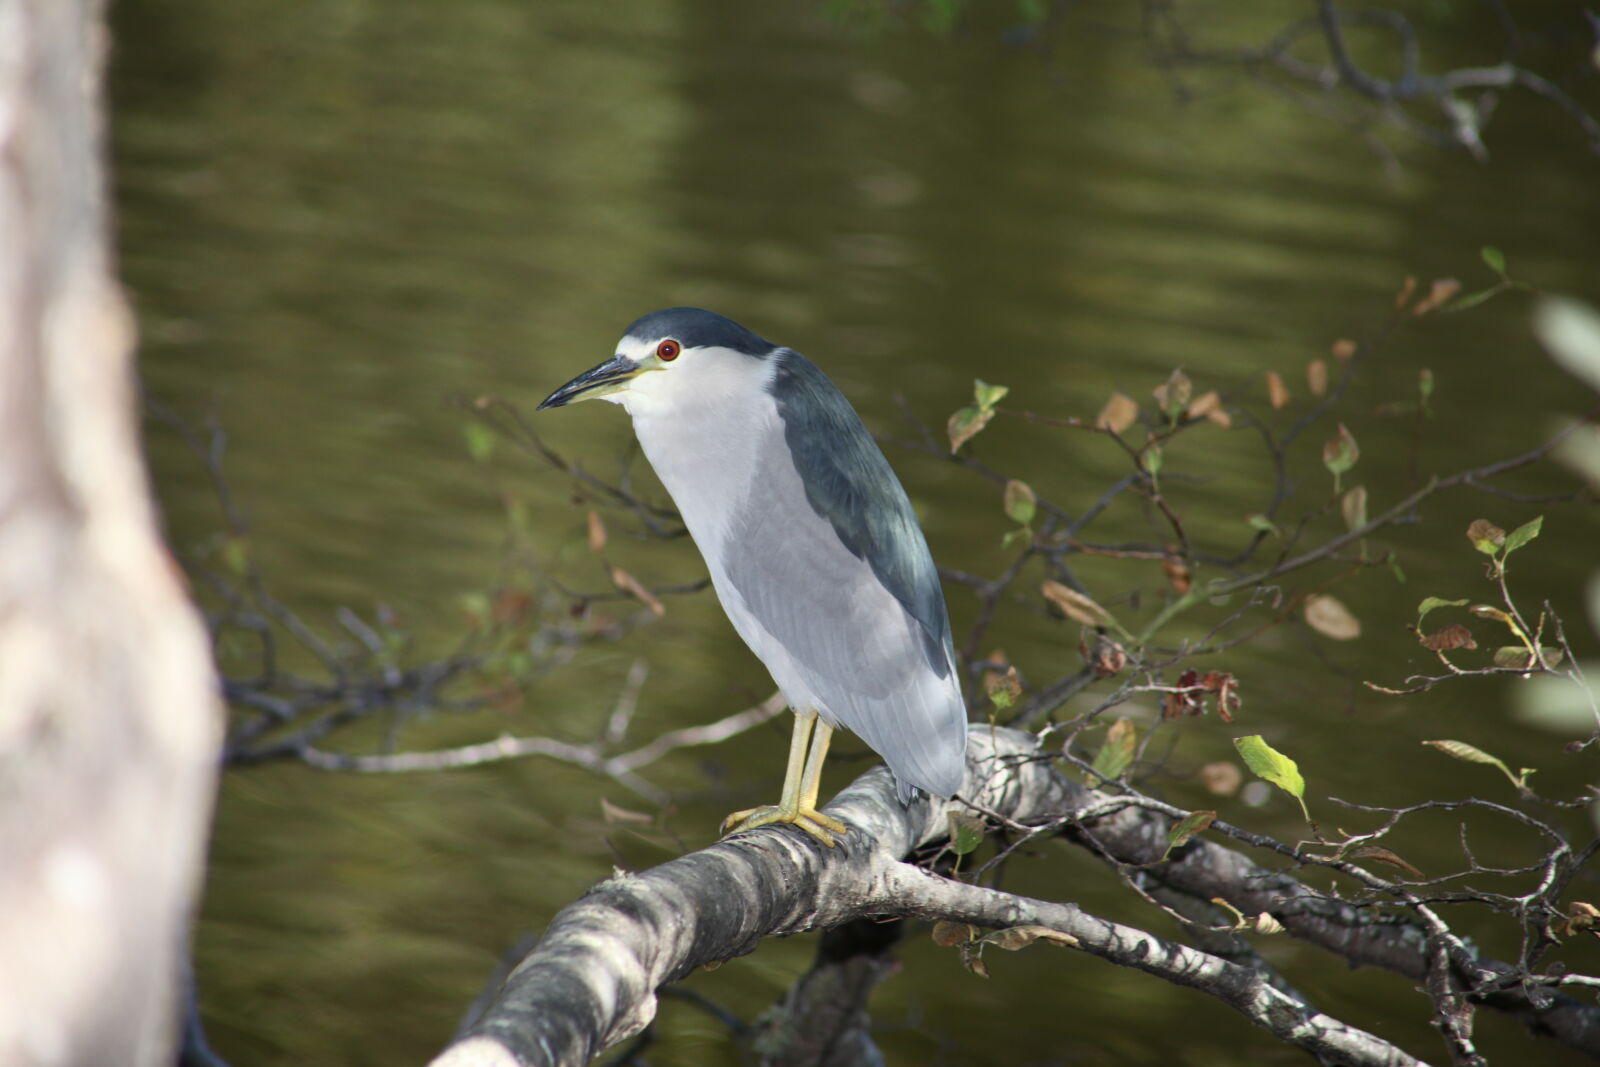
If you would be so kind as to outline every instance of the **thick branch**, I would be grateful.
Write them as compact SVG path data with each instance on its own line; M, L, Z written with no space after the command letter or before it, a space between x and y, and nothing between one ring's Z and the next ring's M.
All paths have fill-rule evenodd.
M700 967L753 951L764 938L835 926L868 915L937 916L937 893L947 893L952 915L985 924L1061 923L1089 952L1216 995L1268 1029L1338 1064L1405 1064L1417 1062L1387 1043L1303 1007L1249 969L1089 916L1069 906L1034 902L996 892L938 879L900 862L901 857L948 834L944 805L898 805L887 772L875 768L837 797L826 809L852 827L838 848L830 851L804 835L775 827L744 833L643 873L611 878L557 916L539 947L517 967L484 1017L435 1063L443 1067L471 1064L579 1064L642 1029L655 1016L657 988ZM1043 824L1070 804L1070 784L1038 756L1031 737L1015 731L975 726L970 733L969 772L963 791L974 805L1017 823Z

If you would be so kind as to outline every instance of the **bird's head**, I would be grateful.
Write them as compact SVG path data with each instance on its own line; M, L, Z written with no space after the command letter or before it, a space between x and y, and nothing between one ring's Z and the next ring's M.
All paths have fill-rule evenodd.
M778 348L734 321L704 309L679 307L655 312L636 320L623 335L612 357L559 387L538 406L540 410L598 398L620 404L633 415L669 412L737 398L742 392L763 388L773 373L770 357Z

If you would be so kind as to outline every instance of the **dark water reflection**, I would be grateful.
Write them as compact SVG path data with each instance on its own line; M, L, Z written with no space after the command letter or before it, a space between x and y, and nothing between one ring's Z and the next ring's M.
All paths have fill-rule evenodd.
M1301 367L1336 338L1369 332L1404 274L1488 280L1476 249L1499 244L1520 277L1595 297L1600 198L1576 129L1543 106L1514 100L1495 127L1488 165L1414 151L1397 177L1336 126L1246 86L1179 106L1130 41L1090 35L1046 67L991 37L849 39L808 3L405 3L124 0L116 5L115 131L124 270L141 306L147 383L191 416L214 401L232 438L230 471L276 594L314 618L384 600L433 645L456 632L458 594L492 582L503 525L494 490L468 463L450 394L492 392L524 405L602 356L635 314L679 302L719 308L814 357L880 431L904 435L895 398L933 425L966 399L975 375L1012 385L1019 408L1090 416L1114 388L1141 397L1180 364L1204 387L1238 388L1277 368L1302 396ZM237 1063L417 1061L439 1045L502 948L611 870L598 799L638 805L625 791L565 766L531 763L470 773L376 780L270 766L228 776L197 953L215 1043ZM1282 627L1227 659L1248 686L1243 729L1185 722L1164 789L1176 804L1206 805L1191 770L1230 753L1234 733L1263 731L1299 756L1314 794L1396 803L1495 788L1415 744L1425 737L1458 736L1540 772L1550 793L1571 792L1588 773L1550 738L1511 725L1502 688L1472 685L1402 702L1357 687L1425 665L1402 630L1421 595L1487 595L1459 531L1479 513L1521 523L1538 508L1465 496L1444 501L1392 538L1410 582L1373 570L1340 587L1368 638L1330 649ZM1085 959L1040 951L995 961L985 984L921 939L874 1003L896 1061L1085 1063L1298 1061L1194 997ZM1408 328L1384 346L1350 409L1375 509L1404 492L1410 424L1371 416L1375 403L1408 394L1422 365L1438 374L1440 423L1423 448L1425 468L1449 471L1530 448L1554 413L1584 406L1531 342L1521 298ZM595 650L512 716L418 725L407 739L422 748L509 730L581 738L594 734L636 658L652 669L638 724L644 734L721 715L767 694L768 682L708 597L693 598L623 646ZM891 450L945 565L992 574L1006 527L993 489L944 462ZM1230 552L1262 499L1267 468L1251 433L1203 428L1168 462L1205 479L1180 493L1189 527ZM984 460L1078 511L1123 470L1106 443L1004 421L979 440ZM1331 1012L1437 1057L1419 994L1390 975L1340 972L1288 941L1264 948ZM786 723L652 769L660 785L701 796L710 773L730 790L671 819L690 846L708 842L720 812L776 786ZM1576 584L1596 561L1593 513L1556 509L1516 578L1531 599L1552 597L1588 652ZM560 476L508 463L552 567L587 588L603 580L576 543L582 521ZM1168 933L1084 856L1052 852L1018 871L1018 889L1074 899ZM188 548L215 531L214 504L196 466L165 432L149 441L174 542ZM697 989L753 1017L810 961L802 939L694 979ZM584 408L540 420L551 444L606 470L630 436L619 411ZM1017 613L993 638L1041 680L1072 668L1075 635ZM654 1063L732 1062L716 1022L669 1002ZM618 560L652 582L703 574L688 544L618 546ZM1089 561L1079 572L1095 591L1161 590L1148 565ZM1425 868L1451 863L1455 828L1436 823L1395 845ZM1225 816L1293 837L1291 813L1275 798L1258 811L1225 799ZM1149 536L1133 507L1108 515L1101 539ZM1265 2L1228 16L1241 34L1284 16ZM1482 1020L1490 1049L1527 1046L1510 1026ZM1313 508L1327 483L1312 457L1297 473ZM625 862L654 863L669 853L622 837ZM1519 482L1527 492L1561 488L1549 473ZM952 592L958 630L975 606Z

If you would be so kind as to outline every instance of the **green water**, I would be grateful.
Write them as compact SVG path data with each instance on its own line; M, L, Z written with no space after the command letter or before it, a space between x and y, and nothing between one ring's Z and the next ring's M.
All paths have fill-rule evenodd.
M525 499L538 563L576 589L604 589L568 478L502 451L487 474L468 459L452 395L494 394L530 409L549 389L609 354L619 330L643 311L685 302L719 309L818 361L880 433L910 437L899 406L936 429L981 378L1010 385L1015 407L1088 418L1116 388L1143 400L1174 366L1270 415L1258 375L1278 369L1303 404L1305 362L1380 324L1404 275L1489 281L1478 247L1502 247L1519 278L1597 298L1598 171L1573 123L1539 101L1511 98L1496 119L1483 165L1401 139L1396 173L1346 130L1239 78L1212 79L1185 105L1105 9L1047 63L985 27L947 39L850 33L810 2L593 3L121 0L114 6L113 130L123 272L139 306L147 387L193 420L214 408L228 432L230 484L252 519L252 547L276 596L331 633L335 608L389 605L426 649L443 648L460 629L459 595L493 583L504 537L503 487ZM406 778L333 775L286 763L228 772L196 949L203 1006L215 1044L235 1064L420 1062L442 1045L504 948L620 864L649 865L673 853L602 823L598 803L648 806L615 783L545 760ZM1596 650L1577 595L1600 533L1593 511L1457 494L1390 536L1410 581L1374 569L1339 586L1366 636L1334 646L1281 626L1215 664L1243 679L1242 721L1188 720L1157 792L1292 839L1298 826L1281 797L1256 810L1196 789L1193 768L1231 754L1231 736L1260 731L1296 754L1323 811L1328 794L1380 804L1509 790L1415 743L1456 736L1539 771L1543 789L1570 795L1593 768L1508 718L1508 686L1468 683L1404 702L1360 687L1360 679L1393 682L1429 663L1404 630L1421 595L1489 596L1461 529L1481 514L1509 526L1548 511L1544 537L1518 559L1517 587L1565 612L1580 653ZM893 1062L1134 1063L1302 1062L1204 999L1089 959L1043 949L995 960L985 983L919 934L872 1005ZM1531 448L1555 414L1587 405L1530 340L1527 300L1513 295L1463 316L1422 320L1386 343L1347 409L1375 510L1404 492L1410 423L1371 414L1433 368L1439 417L1420 454L1425 470L1452 471ZM422 749L517 732L585 740L598 733L636 660L650 668L635 727L639 737L728 714L766 696L771 684L705 595L671 600L665 618L546 677L519 710L416 722L401 740ZM719 815L775 792L788 725L783 719L725 746L677 754L645 773L684 798L667 822L690 848L711 841ZM1270 471L1251 432L1201 427L1168 459L1187 526L1209 552L1236 548ZM1006 563L998 490L939 459L890 447L942 565L992 575ZM1265 949L1327 1011L1442 1060L1421 996L1399 977L1343 967L1287 940ZM1125 469L1105 440L1002 419L977 442L982 460L1078 512ZM1018 869L1014 886L1171 932L1086 855L1054 847ZM198 466L170 433L152 426L148 442L174 546L192 552L218 530L215 501ZM694 988L748 1019L770 1004L811 960L811 939L793 939L694 979ZM630 436L622 413L595 405L538 417L548 442L599 472L613 472ZM1040 682L1076 668L1076 630L1010 609L990 639ZM652 1063L735 1063L719 1024L683 1003L667 1002ZM611 558L653 584L703 576L692 545L636 542L615 514ZM1150 562L1087 560L1076 571L1098 596L1160 598L1163 579ZM1457 863L1455 824L1430 822L1395 843L1429 873ZM1215 16L1218 36L1258 40L1286 17L1286 5L1258 2ZM1094 530L1098 541L1149 538L1152 526L1130 501ZM1489 1050L1525 1056L1530 1043L1509 1022L1480 1020ZM1313 450L1296 470L1309 509L1328 491ZM1550 470L1507 483L1531 494L1568 487ZM970 594L950 588L957 633L975 617ZM828 781L839 785L863 763L839 760ZM1484 827L1483 848L1517 852ZM1488 948L1513 951L1487 924Z

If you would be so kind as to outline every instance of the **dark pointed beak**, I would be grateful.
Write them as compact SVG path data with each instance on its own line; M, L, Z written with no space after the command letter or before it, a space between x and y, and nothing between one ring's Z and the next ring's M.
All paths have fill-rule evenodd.
M540 404L537 410L564 406L571 403L612 395L626 390L628 381L638 375L642 368L625 356L617 355L585 372L557 389Z

